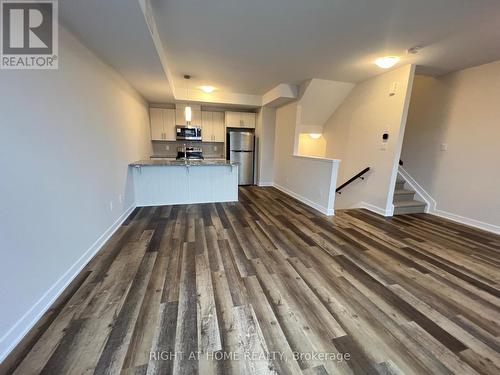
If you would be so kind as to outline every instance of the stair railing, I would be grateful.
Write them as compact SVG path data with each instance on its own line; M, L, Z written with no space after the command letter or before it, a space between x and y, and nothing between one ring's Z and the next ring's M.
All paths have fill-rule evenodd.
M362 180L364 180L364 176L370 169L370 167L367 167L361 171L351 178L341 185L336 189L336 193L341 194L341 190L359 178Z

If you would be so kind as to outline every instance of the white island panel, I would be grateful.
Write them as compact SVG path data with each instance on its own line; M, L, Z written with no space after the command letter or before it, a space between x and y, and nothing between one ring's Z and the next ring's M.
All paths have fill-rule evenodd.
M141 206L205 203L238 201L238 165L207 165L185 166L161 165L133 166L133 170L136 205Z

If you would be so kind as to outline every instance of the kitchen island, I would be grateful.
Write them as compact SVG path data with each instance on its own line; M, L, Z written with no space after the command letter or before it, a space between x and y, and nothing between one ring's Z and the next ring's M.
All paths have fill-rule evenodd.
M129 165L132 171L136 202L137 206L147 206L223 202L238 201L238 163L222 160L193 160L189 161L171 160L140 160Z

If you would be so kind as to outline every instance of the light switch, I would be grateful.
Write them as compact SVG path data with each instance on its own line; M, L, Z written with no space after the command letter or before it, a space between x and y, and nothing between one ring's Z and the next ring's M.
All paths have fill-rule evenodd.
M448 149L448 145L446 143L442 143L441 146L441 151L447 151Z

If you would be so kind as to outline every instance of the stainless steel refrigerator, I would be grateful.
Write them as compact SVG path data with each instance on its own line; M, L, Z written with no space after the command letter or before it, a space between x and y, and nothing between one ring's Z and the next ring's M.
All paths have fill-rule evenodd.
M238 169L239 171L239 185L248 185L253 184L254 162L254 132L248 132L228 131L229 160L235 162L239 163Z

